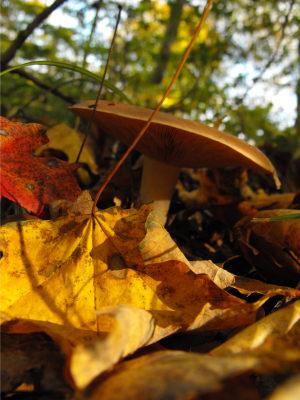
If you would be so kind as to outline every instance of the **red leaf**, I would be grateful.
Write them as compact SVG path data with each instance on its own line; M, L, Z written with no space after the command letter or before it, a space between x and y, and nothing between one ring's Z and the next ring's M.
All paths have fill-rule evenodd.
M1 183L0 200L2 195L23 207L29 212L44 218L47 216L49 204L55 200L63 199L75 201L81 191L75 178L72 173L80 166L77 164L70 164L66 162L55 158L33 157L30 153L44 144L49 142L46 131L41 125L32 123L28 124L14 123L0 116L1 161Z

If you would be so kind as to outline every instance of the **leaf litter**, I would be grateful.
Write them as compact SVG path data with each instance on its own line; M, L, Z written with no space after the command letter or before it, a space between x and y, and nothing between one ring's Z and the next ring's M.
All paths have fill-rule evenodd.
M93 400L102 398L110 400L132 398L154 399L161 398L175 399L190 398L200 398L211 393L220 392L232 383L232 379L238 377L249 374L276 373L287 371L292 368L300 369L299 323L300 313L300 301L296 301L285 309L276 312L250 326L225 343L206 355L201 355L194 353L175 351L161 351L122 363L111 372L104 376L90 398ZM274 352L274 348L281 350ZM245 394L240 398L245 398Z
M222 364L213 351L207 356L194 354L191 361L188 353L167 351L147 355L131 361L120 361L145 345L150 345L177 332L190 332L199 335L217 331L226 333L243 330L233 336L244 352L252 352L247 343L248 337L261 342L263 337L272 344L268 350L245 359L244 366L238 355L234 354L235 372L230 375L215 374L210 387L200 382L193 390L198 394L210 392L226 392L226 381L231 382L234 377L251 373L264 374L282 373L297 369L298 342L289 332L288 325L299 330L298 311L294 307L289 315L284 308L270 315L273 319L262 318L261 307L270 297L281 295L291 298L299 296L300 292L287 287L274 285L232 274L210 261L189 262L151 210L151 204L135 209L126 210L116 207L96 212L100 225L91 214L92 202L86 191L74 202L63 200L56 201L49 206L53 220L44 221L39 219L8 223L2 228L1 235L2 266L1 271L2 291L1 295L2 331L7 335L30 335L45 332L61 345L66 357L64 377L73 388L83 389L93 384L97 386L91 397L113 398L114 385L109 384L111 394L106 393L106 386L116 371L116 380L120 381L119 368L128 367L130 375L135 376L135 362L139 365L138 370L143 376L149 374L139 362L150 360L157 383L156 387L157 393L165 393L159 382L170 382L167 371L171 368L174 372L178 385L174 385L174 399L189 395L190 390L179 388L187 386L184 375L192 367L185 367L186 357L196 371L201 371L209 382L207 368L216 363L226 368L233 363L231 355L222 356ZM231 287L248 296L258 292L264 296L252 304L229 293ZM276 368L271 369L269 360L278 346L287 351L281 351ZM125 398L135 385L126 375L122 390ZM272 331L282 331L281 344L274 339ZM137 386L146 393L152 394L147 382ZM242 336L245 326L253 327L255 333ZM264 321L260 329L256 329L255 320ZM100 375L101 384L95 383ZM281 310L287 318L280 317ZM229 338L227 351L231 350ZM156 370L156 358L160 366ZM222 350L224 345L215 348Z
M25 204L19 199L30 198L28 193L10 197L6 186L0 188L4 194L37 215L44 217L50 206L52 221L32 220L9 222L2 228L1 252L2 258L2 283L1 306L2 331L7 338L27 337L45 332L63 348L66 359L64 377L71 387L76 390L74 399L167 398L171 399L214 398L261 398L253 388L249 375L283 373L299 370L299 298L300 292L289 287L277 286L234 275L208 261L190 262L162 226L151 210L151 204L128 210L117 207L90 214L91 202L84 196L73 204L81 190L71 183L70 196L62 193L53 198L31 199ZM159 351L160 347L151 348L150 344L177 332L199 334L215 332L223 333L228 340L205 355L178 351ZM252 205L235 208L240 199L237 193L224 200L218 195L218 206L232 208L230 223L248 213ZM263 305L270 297L285 296L289 305L265 317L260 312ZM20 372L20 376L11 378L15 382L8 390L17 390L32 384L30 378ZM249 297L254 293L264 294L257 301L248 302L230 293L230 287ZM121 360L147 344L150 352L146 356L133 355L131 360ZM215 212L227 223L225 211L219 208ZM202 199L201 194L192 201L197 208L198 198ZM229 331L237 333L230 338ZM205 195L209 200L209 188Z
M1 230L1 250L3 254L1 274L2 289L1 294L1 310L5 320L1 328L7 333L25 333L43 330L61 344L68 356L70 368L68 372L78 388L82 389L92 382L94 378L109 369L122 358L144 345L153 343L175 332L192 330L203 331L230 329L254 323L259 309L267 299L275 295L300 296L299 291L267 284L261 292L267 294L253 305L233 296L215 284L203 270L197 270L198 262L192 266L181 252L151 210L151 204L135 209L124 210L117 207L95 213L97 221L89 214L81 214L78 201L68 216L59 217L53 221L34 220L6 224ZM138 328L134 324L135 318L140 322L141 318L146 318L144 324ZM124 326L126 318L132 323L120 329L119 324ZM82 194L83 203L88 204L87 196ZM114 326L112 313L118 321ZM133 309L141 315L136 318ZM102 312L94 313L106 307ZM135 333L130 334L131 327ZM90 361L83 363L81 359Z

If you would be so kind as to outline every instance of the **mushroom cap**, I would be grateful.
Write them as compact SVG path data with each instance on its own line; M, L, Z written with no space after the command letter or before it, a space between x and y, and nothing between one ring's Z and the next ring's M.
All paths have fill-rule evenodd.
M200 123L176 117L159 111L151 124L137 144L135 149L147 156L174 166L195 168L202 167L216 167L239 166L256 170L264 173L273 174L276 184L280 185L275 169L271 162L261 151L236 137ZM153 113L153 110L131 105L115 102L99 100L97 106L93 121L101 130L114 136L126 145L130 145ZM90 119L95 101L87 101L68 108L75 114L85 119Z

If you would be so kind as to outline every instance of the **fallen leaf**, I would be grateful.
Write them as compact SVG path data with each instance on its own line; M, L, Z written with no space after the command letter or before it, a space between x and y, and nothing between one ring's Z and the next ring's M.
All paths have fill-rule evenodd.
M51 219L54 220L59 217L71 215L75 216L76 215L83 215L92 214L92 211L94 202L92 199L88 190L83 190L75 201L71 202L67 200L56 200L51 203L49 208ZM95 207L95 212L99 211L97 207Z
M1 304L2 310L9 318L28 320L62 335L74 343L85 343L85 336L96 337L101 333L105 334L111 330L111 318L105 326L103 317L95 316L94 311L104 306L127 304L150 312L157 322L153 342L176 331L200 328L206 330L232 328L254 322L256 311L268 297L263 298L260 303L248 304L217 287L207 275L198 275L192 272L190 265L151 210L151 205L146 205L138 209L123 210L116 207L96 213L100 226L91 215L72 215L52 221L37 220L8 224L1 231L1 247L3 256ZM290 290L289 295L296 295L300 292ZM285 291L274 290L274 294Z
M35 333L20 335L9 335L1 333L1 391L5 393L13 392L24 383L28 384L38 384L37 390L46 392L53 391L54 386L56 391L56 395L63 393L71 392L72 390L66 383L62 376L65 358L59 346L55 343L43 333Z
M201 185L201 189L203 194L204 202L208 206L213 204L221 206L222 205L233 203L243 200L243 192L245 185L247 188L248 176L246 169L238 167L233 168L222 168L206 169L202 172L199 173L199 178Z
M265 283L257 280L235 275L219 267L213 263L209 260L207 261L199 261L192 263L192 270L197 274L206 273L210 278L216 285L222 289L230 288L229 287L237 289L240 293L248 295L254 293L264 294L265 295L274 291L275 290L289 290L289 287L282 287Z
M243 168L236 167L232 168L216 168L212 169L206 168L199 171L193 174L193 179L199 180L200 188L190 192L185 190L181 182L177 183L178 194L181 200L187 202L189 206L195 206L196 203L200 204L206 207L210 207L212 205L216 205L220 206L228 204L236 203L243 200L242 192L248 180L247 171Z
M1 295L1 304L2 316L6 318L2 326L3 331L9 333L20 333L38 329L44 330L63 345L66 340L73 345L83 344L96 338L106 338L108 333L113 331L113 318L107 315L95 315L95 311L105 306L129 305L149 312L156 321L156 325L153 335L147 343L150 344L177 331L229 329L255 322L257 312L264 302L272 296L279 294L286 296L300 296L300 291L275 289L256 303L250 304L231 295L214 284L207 275L198 275L193 272L189 263L151 210L151 205L145 205L137 209L124 210L117 207L95 213L97 220L90 215L71 215L51 221L38 220L18 222L5 225L1 231L1 250L3 255L1 273L2 290Z
M0 223L1 226L6 224L7 223L15 222L19 221L23 221L37 219L37 217L26 213L22 213L24 214L16 214L10 215L4 219L1 220Z
M66 161L75 162L76 160L83 141L84 135L80 135L76 130L63 123L53 126L47 130L47 135L50 141L49 143L42 146L33 153L37 156L48 157L50 156L55 157L55 152L60 152L67 157ZM80 164L86 164L94 175L99 175L98 167L94 160L95 157L89 143L85 143L80 156ZM76 173L79 181L80 182L87 186L92 185L91 177L85 168L79 168ZM63 159L65 158L57 157Z
M270 209L275 210L273 209L277 209L294 208L290 206L294 203L298 204L300 195L296 193L281 193L283 194L278 194L266 196L256 198L249 200L243 202L244 205L257 209L258 211L263 210Z
M232 386L233 380L246 374L280 374L300 369L300 301L296 301L289 306L266 317L247 328L217 348L207 355L176 351L162 351L119 364L113 371L104 375L98 384L89 400L94 400L98 399L107 400L139 399L152 400L160 398L173 400L180 399L208 399L227 398L223 393L227 393L228 385L231 390L228 397L232 400L234 391ZM243 399L249 398L244 394ZM213 397L214 393L220 397ZM255 394L251 394L255 400Z
M275 390L272 394L268 399L269 400L299 400L300 396L300 373L297 374L289 378L282 384L278 387Z
M34 152L37 157L42 153L42 151L48 148L63 150L68 157L70 162L75 162L80 148L82 143L82 138L78 132L74 129L72 129L67 125L63 123L56 125L47 130L47 135L49 139L49 143L42 146ZM98 174L98 167L94 160L91 150L88 145L85 145L82 151L80 158L80 162L88 164L91 170L94 174Z
M271 283L294 287L298 284L300 277L300 219L269 222L254 222L252 218L267 218L282 215L290 215L299 213L299 210L268 210L249 215L240 220L234 227L235 236L247 261L252 265L256 267L259 273Z
M6 268L1 268L3 289L1 292L2 310L7 317L27 319L67 338L74 343L85 342L85 336L97 337L100 328L96 325L100 317L95 316L95 310L107 305L115 305L117 300L112 304L106 296L105 281L110 282L112 287L111 297L122 296L123 291L127 292L128 278L125 286L114 274L114 261L125 265L121 255L137 246L145 234L145 221L151 210L149 206L138 210L124 210L115 208L96 214L101 224L101 228L96 220L90 215L71 215L59 218L55 221L45 221L41 220L20 222L5 225L1 231L2 261ZM110 322L100 330L105 334L109 332ZM125 275L137 274L126 267Z
M53 158L48 158L32 157L31 152L40 146L48 142L46 131L40 124L31 124L13 123L0 116L1 158L1 188L0 199L2 195L38 216L48 217L48 207L51 202L58 199L66 199L71 201L75 200L81 191L72 173L79 167L79 165L66 163L66 162Z
M202 399L202 396L209 395L215 393L222 393L222 389L226 389L226 379L230 380L230 384L232 384L232 379L243 374L249 370L249 366L243 361L241 357L230 364L230 360L225 357L215 359L209 356L192 353L177 351L161 351L156 353L141 357L130 361L124 362L117 366L114 371L106 375L98 384L89 400L115 400L140 399L147 400L166 399L170 400L193 399ZM219 398L223 398L222 394Z
M190 191L185 190L180 180L176 186L180 200L185 203L188 209L193 210L201 208L206 208L218 219L227 225L232 226L239 220L246 215L257 212L257 210L243 201L249 194L253 195L253 192L247 184L248 178L247 171L242 168L217 168L213 169L205 169L200 172L194 173L193 179L199 180L200 184L200 188Z
M300 301L296 300L291 304L261 319L245 329L209 353L213 356L244 355L246 357L255 357L259 360L270 359L270 364L265 371L262 367L255 372L262 373L279 372L282 366L282 373L284 368L289 368L287 365L300 367Z
M112 315L116 320L116 325L106 339L102 340L96 340L89 344L77 346L74 350L70 362L70 372L78 388L81 389L85 387L96 377L116 364L121 359L131 354L141 347L147 344L153 334L155 326L155 321L150 313L140 309L126 305L119 305L114 307L108 307L102 311L96 311L96 315Z

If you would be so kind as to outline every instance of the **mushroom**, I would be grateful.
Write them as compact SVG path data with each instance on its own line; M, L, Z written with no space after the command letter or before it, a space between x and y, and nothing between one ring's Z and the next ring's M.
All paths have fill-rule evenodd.
M145 155L142 180L140 193L142 204L154 200L153 208L163 224L165 224L170 203L181 168L216 167L239 166L256 170L265 173L273 175L277 188L281 186L274 167L270 161L261 151L236 137L200 123L176 117L159 111L151 124L134 148ZM103 132L113 135L126 145L130 145L148 120L154 110L121 103L99 100L97 105L93 121ZM89 120L91 116L95 101L88 101L69 107L70 111L83 118Z

